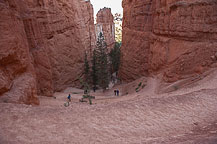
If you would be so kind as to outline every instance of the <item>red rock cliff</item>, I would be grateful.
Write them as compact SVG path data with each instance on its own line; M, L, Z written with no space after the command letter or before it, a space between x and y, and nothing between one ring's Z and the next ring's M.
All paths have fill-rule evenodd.
M217 51L217 0L138 0L123 0L122 4L124 9L123 25L122 58L122 63L120 71L120 75L123 80L132 80L151 74L163 73L163 79L167 82L171 82L204 72L216 62L215 55Z
M92 48L95 44L95 31L92 6L89 1L79 0L73 0L69 1L65 0L8 0L0 1L0 101L11 102L38 103L37 94L51 96L54 91L58 91L70 86L76 85L76 81L82 73L83 58L85 50L91 51Z
M115 41L115 29L114 18L111 12L111 9L109 8L102 8L104 9L100 9L97 14L96 27L96 31L97 37L99 33L102 32L105 38L106 44L107 42L108 49L110 49L114 47Z

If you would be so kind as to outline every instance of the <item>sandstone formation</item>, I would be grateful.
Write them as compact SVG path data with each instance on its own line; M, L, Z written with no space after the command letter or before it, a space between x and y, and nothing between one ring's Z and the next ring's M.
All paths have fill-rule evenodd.
M109 8L102 8L104 9L100 9L97 14L97 18L95 28L96 26L96 37L98 37L98 35L101 31L103 33L105 40L107 44L108 48L109 49L113 48L115 43L115 29L114 18L111 12L111 9Z
M82 70L84 51L90 51L94 46L96 41L93 14L93 8L89 1L85 0L18 0L7 0L3 1L0 1L0 79L0 100L7 102L23 102L27 104L34 103L38 104L37 95L41 95L52 96L53 92L62 90L69 86L76 85L76 81L82 74Z
M215 55L217 51L217 0L139 0L123 0L122 5L124 9L123 23L122 58L122 63L119 75L123 80L127 81L136 79L142 76L146 76L152 74L156 74L163 73L163 79L166 82L173 82L200 74L212 67L216 60Z

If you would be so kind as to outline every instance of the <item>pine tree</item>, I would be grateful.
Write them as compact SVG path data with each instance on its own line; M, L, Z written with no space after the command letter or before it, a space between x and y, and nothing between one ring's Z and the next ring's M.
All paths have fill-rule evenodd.
M112 71L111 69L112 73L114 72L118 72L120 64L120 59L121 53L120 48L121 44L117 42L116 42L114 47L110 52L109 54L111 63Z
M87 57L87 53L85 52L84 66L84 74L85 82L88 83L89 83L90 74L90 70L88 69L90 69Z
M91 75L92 79L92 83L95 90L97 85L98 80L97 75L97 57L95 48L93 52L92 63L92 71Z
M102 33L99 33L98 39L97 40L96 51L97 63L97 67L98 71L97 72L98 78L98 82L99 86L103 88L104 91L108 86L109 84L109 72L108 55L107 45L104 38L104 37Z

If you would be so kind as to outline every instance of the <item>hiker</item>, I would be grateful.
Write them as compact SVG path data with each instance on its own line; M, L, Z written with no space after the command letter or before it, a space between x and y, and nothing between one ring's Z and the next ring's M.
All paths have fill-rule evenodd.
M114 90L114 93L116 97L117 90Z
M84 94L88 94L88 92L86 88L84 91Z
M117 95L118 97L119 95L119 90L116 91Z
M69 102L71 102L71 95L69 93L68 97L67 97Z
M96 91L96 87L94 85L93 89L94 93Z

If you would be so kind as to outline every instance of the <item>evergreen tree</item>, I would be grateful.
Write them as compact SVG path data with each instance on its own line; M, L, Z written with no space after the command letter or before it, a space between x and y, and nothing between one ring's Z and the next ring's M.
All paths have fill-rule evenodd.
M87 83L91 82L89 80L90 74L90 70L88 69L90 69L87 57L87 53L85 52L84 66L84 74L85 82Z
M120 64L120 58L121 54L120 49L121 44L117 42L116 42L114 47L110 52L109 54L110 58L112 71L111 69L112 74L114 72L118 72Z
M104 90L108 87L109 83L109 71L108 58L108 54L107 45L105 41L104 37L102 33L99 33L98 40L97 38L96 51L97 62L97 66L98 72L97 70L98 82L99 86L103 88Z
M97 72L97 58L96 51L95 48L93 52L92 63L92 71L91 76L92 78L93 88L96 89L97 81L98 83Z

